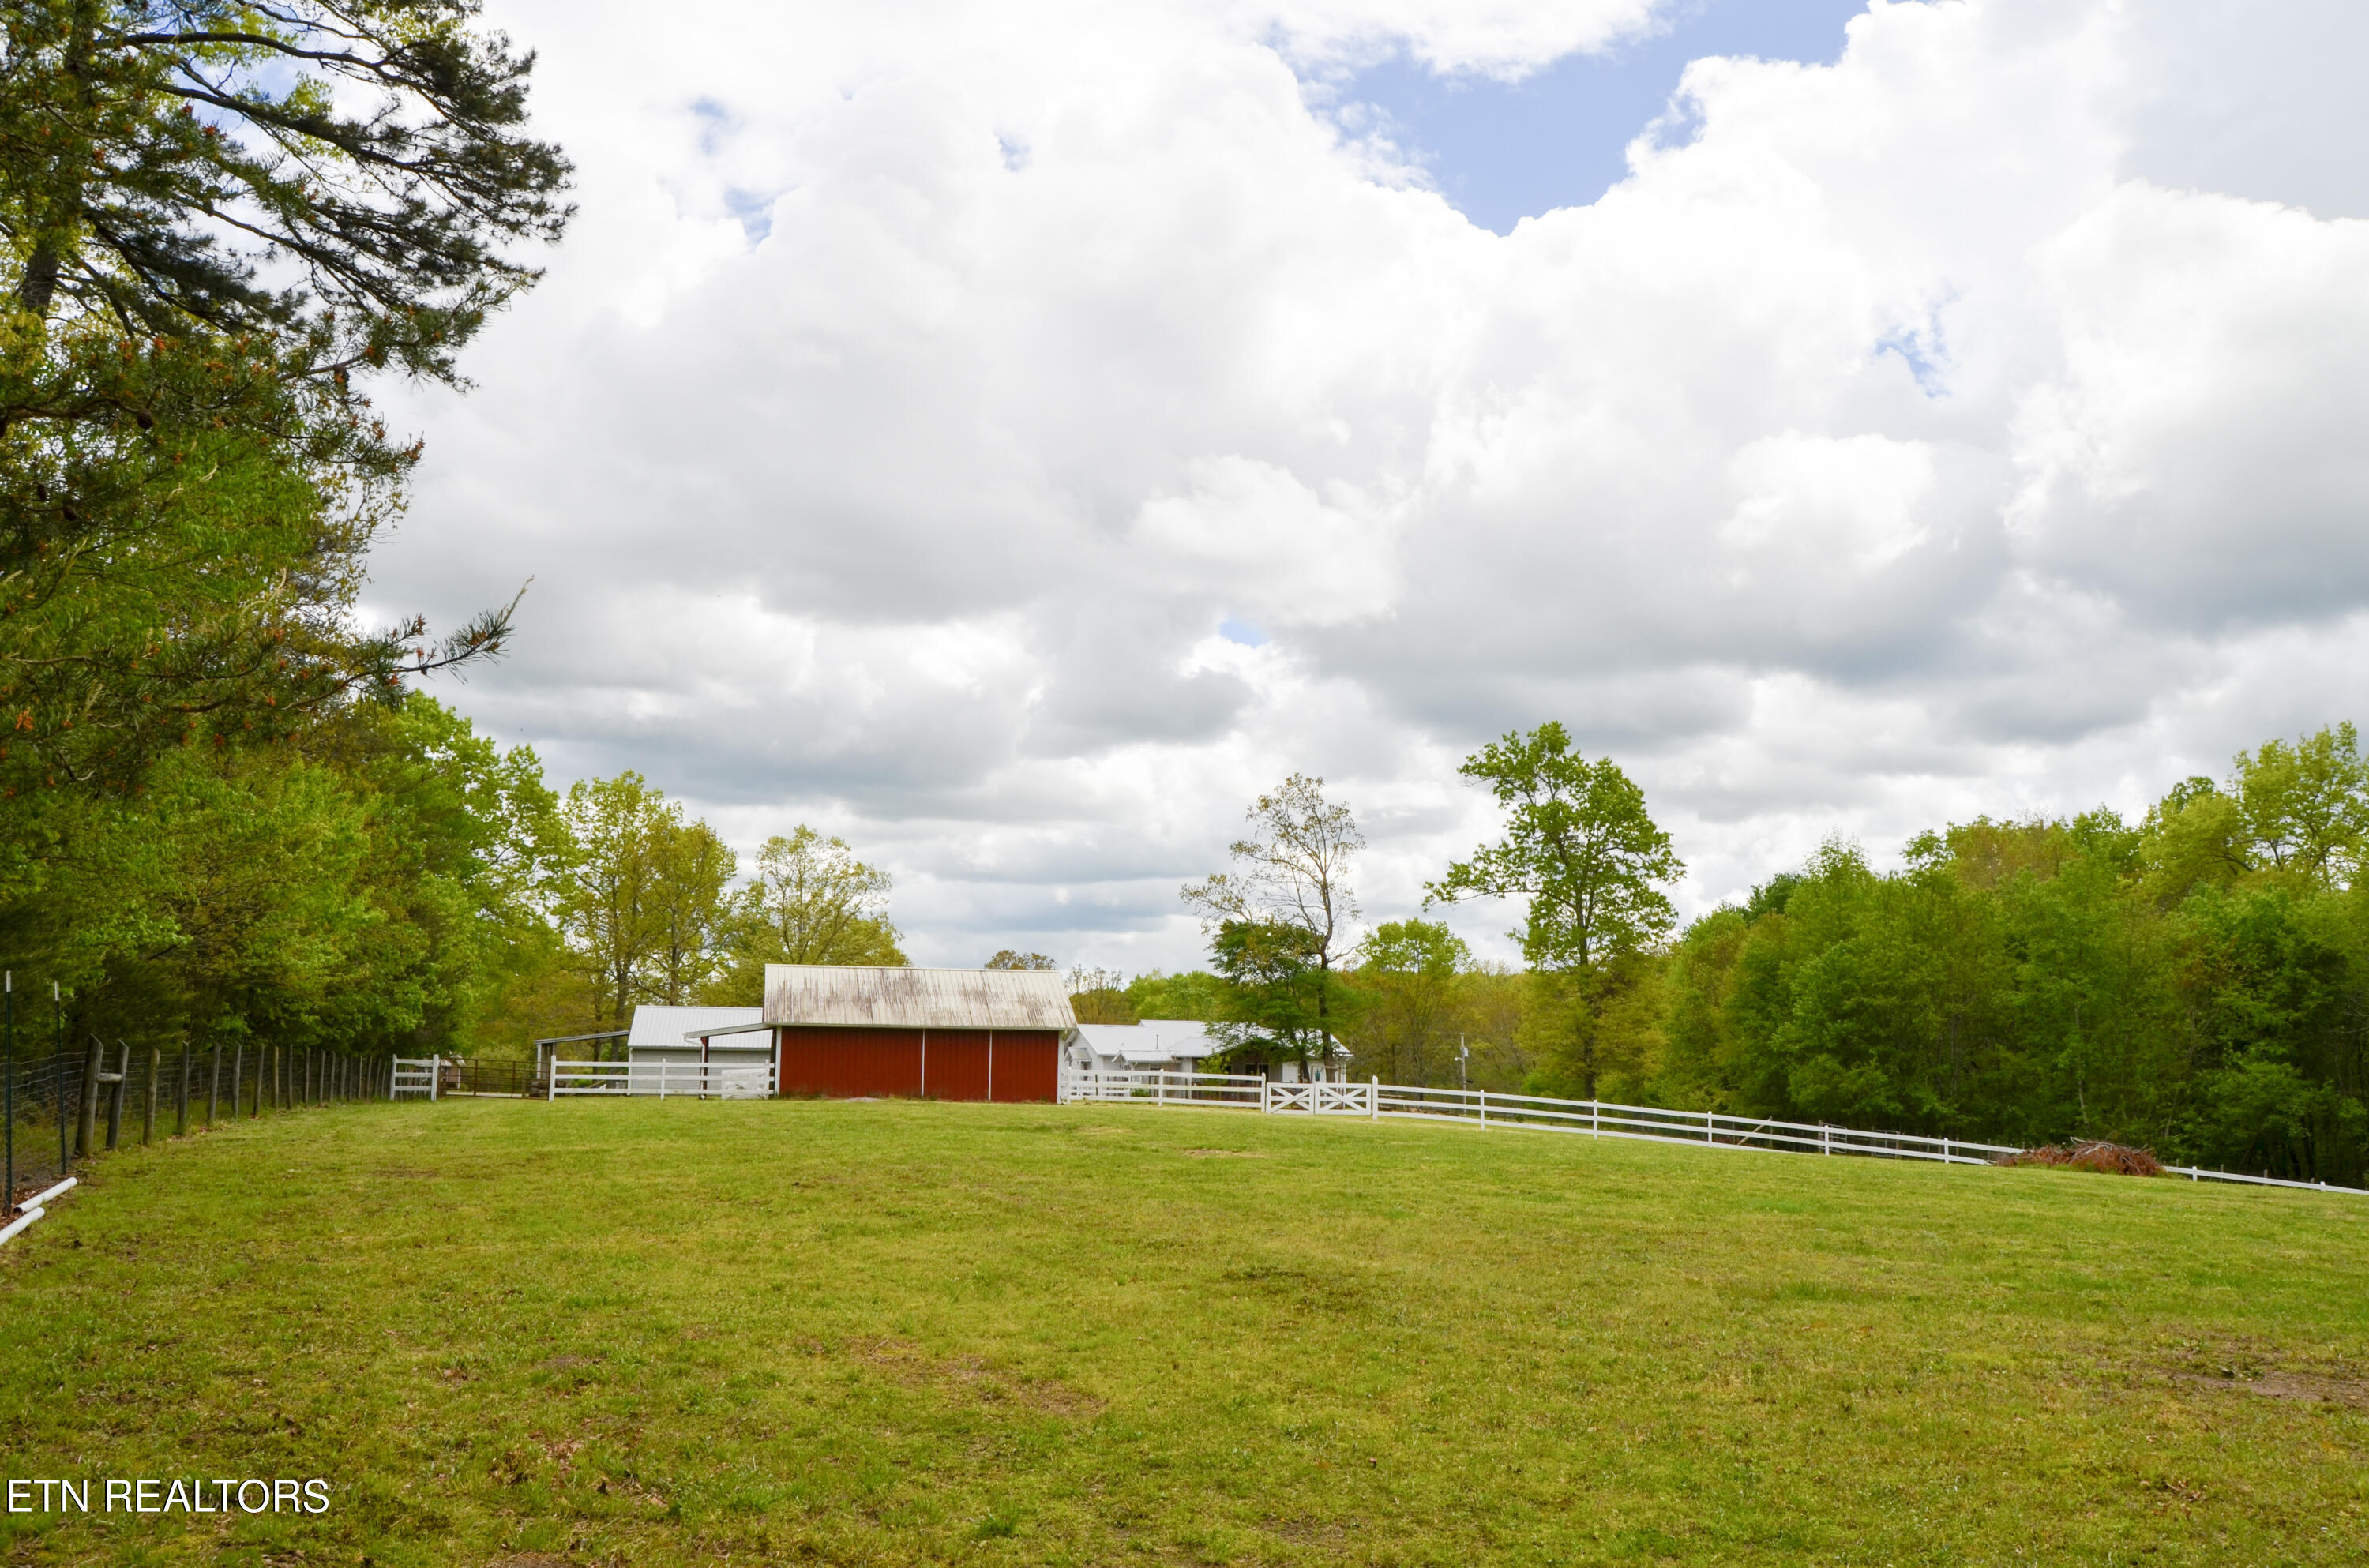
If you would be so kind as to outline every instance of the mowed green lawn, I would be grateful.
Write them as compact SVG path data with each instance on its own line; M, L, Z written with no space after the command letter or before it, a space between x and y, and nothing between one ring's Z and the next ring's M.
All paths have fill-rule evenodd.
M2087 1175L1691 1150L1533 1133L1125 1107L998 1107L898 1103L460 1103L311 1110L113 1158L0 1258L0 1402L10 1476L328 1476L335 1504L321 1518L8 1517L6 1562L681 1563L686 1562L1423 1563L1653 1562L2357 1563L2369 1550L2369 1200Z

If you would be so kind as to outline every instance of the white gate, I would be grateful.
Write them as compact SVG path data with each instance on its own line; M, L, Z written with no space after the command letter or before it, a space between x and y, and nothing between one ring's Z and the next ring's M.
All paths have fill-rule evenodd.
M390 1086L390 1100L409 1096L424 1097L433 1101L438 1099L441 1063L441 1056L423 1059L406 1059L397 1057L393 1059Z
M1292 1113L1321 1115L1353 1115L1374 1119L1378 1113L1378 1086L1373 1083L1326 1082L1321 1082L1297 1083L1270 1082L1265 1084L1262 1109L1269 1114Z

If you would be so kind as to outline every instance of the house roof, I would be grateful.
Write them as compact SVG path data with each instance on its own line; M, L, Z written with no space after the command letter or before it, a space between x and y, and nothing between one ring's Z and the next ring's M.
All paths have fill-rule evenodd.
M1059 972L883 967L768 965L762 1021L771 1024L878 1027L991 1028L1066 1030L1076 1024L1064 979Z
M761 1023L761 1009L754 1007L707 1007L656 1005L645 1004L635 1008L627 1040L628 1048L681 1047L689 1044L684 1037L688 1031ZM754 1044L770 1046L770 1041L760 1037Z
M1079 1024L1075 1032L1098 1056L1130 1060L1159 1060L1211 1055L1224 1048L1224 1043L1209 1033L1206 1023L1188 1020L1146 1020L1135 1024Z

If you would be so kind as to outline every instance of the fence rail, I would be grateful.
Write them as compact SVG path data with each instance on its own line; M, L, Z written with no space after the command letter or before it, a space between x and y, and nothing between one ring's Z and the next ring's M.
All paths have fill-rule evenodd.
M1056 1097L1062 1100L1142 1101L1159 1104L1232 1106L1242 1108L1262 1108L1265 1080L1260 1076L1143 1070L1063 1074Z
M1367 1083L1276 1082L1259 1078L1178 1072L1094 1072L1069 1070L1060 1079L1059 1098L1065 1102L1119 1101L1162 1105L1221 1105L1271 1114L1449 1121L1482 1127L1527 1127L1614 1139L1802 1153L1914 1160L1948 1164L1986 1165L2024 1151L2020 1148L1951 1138L1854 1129L1826 1125L1494 1092ZM2168 1165L2167 1173L2196 1182L2212 1181L2369 1196L2360 1188Z
M758 1065L730 1065L715 1062L575 1062L554 1060L545 1085L545 1097L651 1095L734 1099L768 1097L774 1093L774 1064Z

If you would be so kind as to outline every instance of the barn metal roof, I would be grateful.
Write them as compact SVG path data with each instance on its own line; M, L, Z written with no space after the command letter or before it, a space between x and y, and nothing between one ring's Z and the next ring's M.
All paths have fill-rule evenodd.
M762 1017L765 1023L844 1026L1036 1029L1063 1030L1076 1024L1063 977L1059 972L883 967L768 965Z

